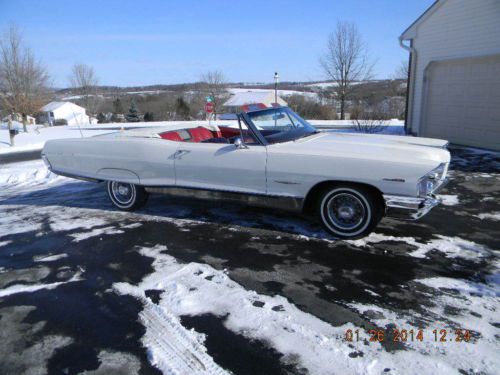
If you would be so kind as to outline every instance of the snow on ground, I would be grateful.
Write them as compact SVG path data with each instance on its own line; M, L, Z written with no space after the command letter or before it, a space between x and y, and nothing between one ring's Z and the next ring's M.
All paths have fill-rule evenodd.
M459 200L457 195L442 195L442 194L438 196L442 199L442 204L446 205L447 206L452 206L457 205L459 204Z
M432 306L414 306L417 311L401 313L396 307L385 307L353 301L347 304L348 308L358 312L364 319L388 332L392 326L418 331L421 326L415 320L426 322L423 342L415 341L405 343L406 350L389 351L377 342L367 343L363 338L370 338L364 329L351 323L335 326L303 311L281 295L268 296L248 289L231 279L226 272L197 262L181 263L169 254L166 246L151 246L136 249L144 256L152 258L154 271L137 284L115 282L114 291L138 298L144 305L139 319L145 328L143 343L149 353L152 363L165 373L225 373L206 352L203 335L183 327L178 319L184 315L195 316L212 314L222 318L227 329L251 339L262 341L284 355L283 362L294 364L316 374L331 374L333 365L337 373L354 374L379 374L389 369L391 373L421 374L426 373L456 373L456 368L471 369L471 373L495 373L500 366L498 334L499 284L499 263L485 282L444 277L416 278L408 285L424 295L432 294ZM497 251L463 238L438 235L424 243L411 236L400 237L373 233L364 239L345 242L351 245L363 247L382 242L406 243L416 248L408 256L425 259L434 251L450 259L461 258L477 263L486 257L498 255ZM50 229L54 231L81 230L78 234L72 236L75 241L122 231L109 226L110 222L123 215L134 216L117 212L103 212L93 209L40 205L36 212L50 215ZM82 184L51 174L40 160L0 166L0 194L32 192L52 184L65 185L69 191L80 188ZM33 214L32 205L3 205L0 217L0 233L21 233L40 229L40 223L29 221ZM57 288L61 284L80 281L83 273L78 272L66 280L51 283L15 284L0 290L0 297L18 293ZM472 330L473 336L470 342L435 342L432 329L448 329L450 333L459 328ZM283 223L277 223L278 227L288 228L296 226L301 240L314 240L315 233L309 232L293 220L283 219ZM140 214L142 220L162 220L169 221L180 227L194 221ZM344 340L346 329L359 330L363 340L348 343ZM121 360L124 354L102 351L98 358ZM156 290L162 292L157 306L146 295L146 290ZM65 253L34 259L39 262L55 261L64 257ZM138 368L133 357L128 357L132 368ZM455 195L445 199L455 204ZM2 241L0 246L7 246L10 241ZM134 223L128 225L135 227L143 224ZM370 295L380 296L371 290ZM12 209L20 209L15 214Z
M50 183L56 181L61 181L62 177L56 175L50 172L41 160L36 160L27 162L11 164L0 164L0 185L11 186L31 186Z
M336 87L339 85L335 82L330 82L332 81L328 82L319 82L307 84L306 86L311 87L323 89L334 87ZM357 85L370 82L371 81L360 81L356 82L352 82L351 85Z
M22 284L15 284L8 287L0 290L0 298L8 296L13 294L20 293L34 292L43 289L53 289L63 284L80 281L81 280L81 274L82 273L78 272L69 279L70 280L44 284L45 283L37 284L32 284L28 285Z
M500 221L500 212L494 212L490 213L482 213L475 216L482 220L487 220Z
M306 97L310 99L317 100L319 99L317 93L292 90L278 90L278 95L282 97L292 96L293 95L298 95ZM228 90L231 94L235 94L245 92L264 92L273 93L274 95L274 90L272 89L238 88L229 88Z
M127 353L117 352L112 352L103 350L99 353L98 357L100 365L96 370L86 370L79 375L103 375L134 374L140 374L141 365L136 357Z
M47 140L54 139L73 138L88 137L101 134L109 133L109 131L103 130L91 130L85 129L80 131L77 127L62 126L46 127L29 125L27 134L22 131L22 125L19 134L15 136L15 146L11 148L10 143L9 131L4 127L0 128L0 155L8 153L23 152L28 151L41 150L44 144Z
M377 233L371 233L368 237L355 240L347 240L346 242L359 247L366 247L373 243L388 242L404 242L417 248L407 255L418 258L426 258L431 251L438 251L448 258L460 258L469 260L475 262L479 262L483 258L498 253L498 251L489 249L482 245L457 237L449 237L441 235L436 235L437 238L432 239L425 243L419 242L414 237L403 237L389 236Z
M79 233L74 234L70 235L74 238L74 241L78 242L89 238L98 236L116 234L120 234L125 233L123 230L117 229L111 226L110 227L98 228L96 228L89 232Z
M40 256L35 256L34 259L35 262L51 262L68 257L69 256L65 253L61 253L61 254L48 255Z
M347 329L363 331L365 330L350 323L339 326L333 326L299 309L283 297L262 295L244 288L229 278L227 274L204 264L195 263L181 264L169 255L165 245L139 249L142 254L154 258L154 272L143 279L141 284L117 283L113 286L117 292L134 296L143 301L145 308L142 314L142 321L147 330L143 340L158 367L167 373L175 373L185 354L186 345L171 344L165 348L158 330L172 324L175 328L167 328L167 337L177 330L177 337L189 337L192 343L188 352L202 363L207 359L199 359L204 352L202 336L197 336L178 325L175 317L211 314L225 318L224 325L232 331L252 339L265 342L284 355L283 362L295 364L306 369L313 374L332 374L332 363L339 374L379 374L390 369L391 373L421 374L426 373L455 373L456 368L468 368L473 364L475 371L493 373L500 365L500 359L496 354L499 347L495 336L497 329L486 325L495 323L498 301L489 293L476 297L478 289L465 281L459 281L466 297L443 294L441 304L431 309L431 313L439 314L432 326L441 329L448 328L452 333L455 326L480 332L482 339L474 338L472 343L454 343L449 346L433 341L431 329L426 330L423 342L407 342L407 350L388 353L378 341L367 344L363 341L348 343L344 340ZM353 303L348 306L362 314L377 312L373 321L377 326L389 329L390 325L417 330L409 316L400 316L395 312L380 307ZM440 320L445 314L440 309L450 303L466 309L466 316L459 315L448 320ZM440 289L448 285L446 280L422 279L415 282ZM157 307L146 296L145 292L152 289L162 291L160 302ZM487 318L487 322L470 314L471 302L475 310ZM361 356L356 355L357 351L363 352Z

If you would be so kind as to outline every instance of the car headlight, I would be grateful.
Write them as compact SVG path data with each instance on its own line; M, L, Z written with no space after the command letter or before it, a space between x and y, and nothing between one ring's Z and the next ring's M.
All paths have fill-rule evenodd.
M418 196L423 198L432 193L436 189L443 179L446 171L446 165L447 164L443 163L431 171L421 178L420 178L418 182L417 187Z

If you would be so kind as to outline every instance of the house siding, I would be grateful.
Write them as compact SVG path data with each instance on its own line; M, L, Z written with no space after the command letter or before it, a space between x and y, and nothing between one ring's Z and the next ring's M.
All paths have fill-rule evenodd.
M414 83L412 103L411 104L410 131L415 134L419 134L421 128L424 87L424 76L426 69L432 61L500 54L500 0L442 0L445 2L437 8L434 13L417 25L415 37L413 43L417 56L413 60Z

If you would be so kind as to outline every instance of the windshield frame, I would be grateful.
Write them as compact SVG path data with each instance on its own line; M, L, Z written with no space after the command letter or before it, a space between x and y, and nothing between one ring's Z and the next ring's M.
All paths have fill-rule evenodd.
M319 131L288 107L284 106L269 108L250 112L242 112L240 115L261 143L265 146L280 143L295 141L301 138L318 133ZM259 130L257 125L252 120L252 115L269 115L279 111L280 112L285 112L292 122L296 119L292 119L291 114L303 122L303 127L292 129L287 132L283 132L283 135L289 134L289 137L284 136L284 139L276 142L269 142L263 134Z

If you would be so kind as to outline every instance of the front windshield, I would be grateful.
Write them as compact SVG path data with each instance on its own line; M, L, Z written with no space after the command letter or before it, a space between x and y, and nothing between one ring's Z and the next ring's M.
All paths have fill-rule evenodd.
M318 132L315 128L290 109L286 107L282 107L280 108L275 108L253 112L249 112L248 115L257 129L270 144L291 141L311 135Z

